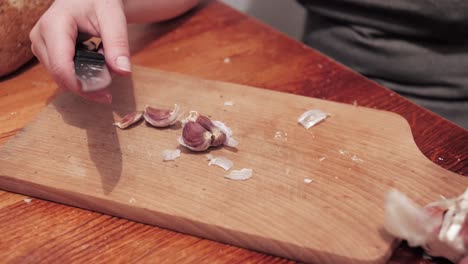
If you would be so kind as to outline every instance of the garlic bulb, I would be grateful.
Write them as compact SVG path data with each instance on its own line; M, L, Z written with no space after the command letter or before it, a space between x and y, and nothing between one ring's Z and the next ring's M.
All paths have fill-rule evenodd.
M234 147L238 144L232 137L232 132L226 125L219 121L213 121L209 118L200 114L195 111L190 111L188 117L182 120L183 130L182 136L179 140L180 144L187 147L192 150L197 151L203 151L207 149L211 146L215 147L223 145Z

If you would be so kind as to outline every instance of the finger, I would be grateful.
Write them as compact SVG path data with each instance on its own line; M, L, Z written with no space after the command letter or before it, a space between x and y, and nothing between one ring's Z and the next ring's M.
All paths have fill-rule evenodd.
M466 218L462 227L460 231L459 232L459 236L461 236L463 240L466 249L467 247L468 249L468 218ZM466 264L468 264L468 258L466 261Z
M53 22L45 18L40 28L40 32L43 37L47 51L49 64L48 68L59 87L75 92L80 91L80 85L74 74L74 65L73 61L75 46L75 42L77 35L77 27L75 22L72 18L64 16L60 17L56 15Z
M100 5L97 10L98 14L98 22L106 59L106 62L113 71L121 75L125 75L131 72L131 67L126 18L122 6L121 1L99 1Z
M459 263L460 264L468 264L468 257L464 257Z
M47 50L45 46L44 42L42 38L38 33L38 32L37 28L35 28L31 31L30 36L31 46L31 50L34 55L39 61L41 63L42 63L47 69L49 64L48 59Z

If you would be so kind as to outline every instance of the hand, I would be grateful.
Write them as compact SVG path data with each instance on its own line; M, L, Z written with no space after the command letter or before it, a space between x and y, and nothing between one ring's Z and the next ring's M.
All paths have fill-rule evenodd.
M106 63L111 71L124 76L131 72L131 67L127 31L127 23L122 0L56 0L39 20L30 33L30 37L32 44L32 51L39 60L48 70L60 88L71 91L89 99L98 101L103 99L107 93L103 91L98 91L94 93L83 93L80 83L75 76L73 60L76 40L79 32L102 38Z
M463 237L465 248L468 248L468 219L465 219L464 225L460 231L459 235ZM468 264L468 257L466 254L468 254L468 252L466 252L465 256L459 263L460 264Z

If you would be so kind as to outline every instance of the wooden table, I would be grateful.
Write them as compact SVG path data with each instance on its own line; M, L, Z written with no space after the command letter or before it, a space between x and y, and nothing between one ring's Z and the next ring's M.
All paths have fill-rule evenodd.
M468 175L468 132L452 123L419 107L389 90L357 74L302 44L218 2L211 2L184 16L161 25L131 26L131 39L134 64L193 75L205 78L232 82L352 104L392 111L404 116L410 124L417 144L425 155L432 161L449 170L464 175ZM289 262L287 260L113 217L36 199L28 203L24 201L24 196L0 191L0 261L41 263L58 262L156 262L216 262L220 263L247 262ZM32 63L19 74L5 78L0 83L0 143L5 142L30 121L57 90L53 87L43 84L51 81L42 66ZM420 251L401 246L396 252L390 263L432 263L422 259Z

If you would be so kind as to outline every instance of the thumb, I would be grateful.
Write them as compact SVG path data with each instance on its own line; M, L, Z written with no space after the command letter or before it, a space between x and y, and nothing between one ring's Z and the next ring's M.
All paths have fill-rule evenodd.
M100 1L101 5L99 8L98 22L99 24L102 41L104 48L104 53L107 65L115 72L121 75L126 75L131 72L131 67L126 18L124 12L121 0L115 0L113 1Z
M465 257L461 260L460 260L459 264L468 264L468 257Z

